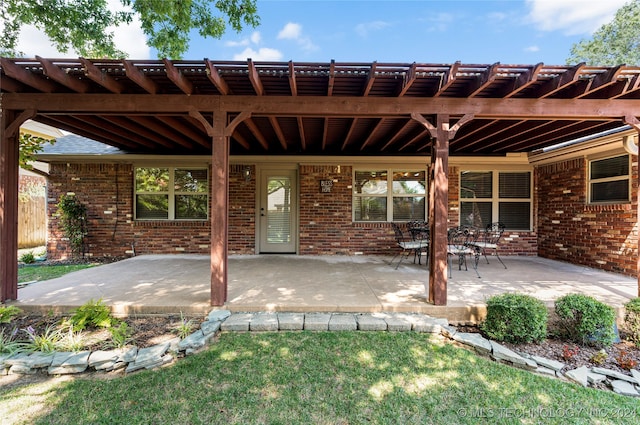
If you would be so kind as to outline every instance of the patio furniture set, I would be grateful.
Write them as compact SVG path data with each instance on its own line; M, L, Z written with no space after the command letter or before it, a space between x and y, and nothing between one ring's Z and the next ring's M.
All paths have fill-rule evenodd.
M463 225L448 229L448 241L447 250L449 275L451 279L453 261L457 258L459 270L464 266L467 271L467 257L473 257L472 266L479 278L478 265L481 254L489 264L487 253L492 251L503 266L507 268L498 253L498 246L505 229L504 223L494 222L483 228ZM391 259L391 265L398 256L401 257L395 267L397 269L404 259L413 254L415 263L416 257L421 265L421 256L426 252L426 262L428 266L429 244L429 227L426 221L409 221L403 225L392 222L397 245L401 250Z

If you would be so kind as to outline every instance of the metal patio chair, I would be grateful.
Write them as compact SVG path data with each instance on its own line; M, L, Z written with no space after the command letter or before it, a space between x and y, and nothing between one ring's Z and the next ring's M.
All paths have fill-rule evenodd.
M467 256L472 256L472 266L479 278L481 277L478 272L477 268L479 255L479 249L474 245L478 237L478 233L475 229L465 226L460 226L448 230L448 246L447 251L449 274L450 279L452 275L452 262L455 257L458 261L459 271L464 263L465 270L468 270L467 265Z
M496 256L505 269L508 269L501 259L498 253L498 244L504 232L505 228L504 224L498 222L494 222L487 225L479 238L474 244L485 258L488 265L487 251L493 250Z
M409 232L405 232L395 223L391 223L394 230L397 246L401 249L391 260L390 264L392 264L396 257L401 256L395 268L397 270L404 258L405 258L414 253L414 263L416 256L421 255L422 251L428 247L428 240L415 240L410 236Z

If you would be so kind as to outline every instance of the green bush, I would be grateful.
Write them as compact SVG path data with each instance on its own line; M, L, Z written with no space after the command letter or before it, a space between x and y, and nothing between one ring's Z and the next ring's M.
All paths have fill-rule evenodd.
M22 312L18 307L11 305L7 306L3 305L0 305L0 323L10 323L13 318Z
M531 296L523 294L501 294L487 299L487 317L480 327L482 332L490 339L512 343L538 342L546 337L547 331L548 311L543 302Z
M23 263L26 264L31 264L35 263L36 259L34 254L33 251L28 251L30 252L26 252L21 255L19 260Z
M628 338L631 341L637 346L640 347L640 296L639 298L635 298L628 302L625 306L625 330L629 333Z
M74 310L73 314L69 320L74 331L82 331L88 327L103 328L110 328L114 320L109 307L103 304L101 299L97 301L91 300Z
M615 310L611 307L589 296L578 294L570 294L557 299L555 303L555 311L559 318L558 325L561 336L577 343L585 345L603 345L608 346L612 344L616 337L614 329L615 319Z

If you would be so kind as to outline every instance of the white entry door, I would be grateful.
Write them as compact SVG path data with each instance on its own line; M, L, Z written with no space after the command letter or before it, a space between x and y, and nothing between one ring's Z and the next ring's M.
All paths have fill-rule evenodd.
M297 187L296 170L266 170L261 171L259 205L259 253L295 253L297 244Z

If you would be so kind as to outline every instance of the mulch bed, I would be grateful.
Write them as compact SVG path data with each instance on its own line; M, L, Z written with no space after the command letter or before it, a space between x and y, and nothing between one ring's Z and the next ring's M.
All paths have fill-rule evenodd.
M630 374L629 370L620 365L636 365L632 368L638 368L640 364L640 349L632 343L626 339L625 333L621 332L621 342L616 343L609 347L597 347L578 344L555 338L550 338L538 343L513 344L507 343L500 343L506 347L516 352L525 353L559 361L566 364L565 370L571 370L582 366L591 367L599 367L623 373ZM457 329L462 332L480 332L476 326L461 326ZM603 349L607 356L596 356ZM602 362L595 362L598 357L602 358Z

